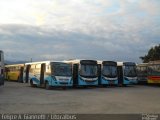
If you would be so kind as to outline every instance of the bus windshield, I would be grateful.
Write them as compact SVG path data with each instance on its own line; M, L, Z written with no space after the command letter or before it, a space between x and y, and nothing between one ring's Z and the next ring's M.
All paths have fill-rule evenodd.
M159 75L160 75L160 65L151 65L153 66L149 66L148 73L149 71L149 75L156 75L154 76Z
M117 68L118 67L114 66L105 65L104 67L103 65L102 73L104 76L114 78L112 77L117 77Z
M145 66L138 66L137 69L137 75L140 76L147 76L147 67Z
M72 71L71 64L61 63L52 63L51 66L51 70L53 75L58 76L71 76L72 75Z
M88 77L92 77L97 76L97 65L91 65L85 64L87 65L82 64L81 67L80 71L80 75Z
M136 77L137 76L136 71L136 66L131 65L133 66L131 66L127 65L129 66L125 66L124 73L125 76L130 77Z

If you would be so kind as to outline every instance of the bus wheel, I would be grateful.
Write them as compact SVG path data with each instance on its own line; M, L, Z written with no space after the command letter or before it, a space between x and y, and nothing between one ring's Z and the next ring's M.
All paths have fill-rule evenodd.
M17 81L20 82L20 77L18 75Z
M31 87L35 87L35 84L34 86L32 79L30 82Z
M51 87L47 81L45 84L45 88L46 90L50 90L51 88Z

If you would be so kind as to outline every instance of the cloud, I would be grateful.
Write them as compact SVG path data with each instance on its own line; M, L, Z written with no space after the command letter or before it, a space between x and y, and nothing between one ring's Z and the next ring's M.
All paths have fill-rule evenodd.
M131 34L124 34L124 33L120 31L114 32L114 34L112 35L108 34L108 37L99 36L90 34L86 34L82 32L77 31L79 32L66 31L64 30L58 31L55 29L47 29L39 27L28 26L20 25L12 25L7 26L3 25L4 30L0 35L0 48L4 50L5 54L5 58L8 60L30 60L31 57L34 61L39 60L61 60L75 58L98 59L123 61L138 61L140 55L143 55L151 44L157 44L160 40L158 39L154 41L147 41L142 35L141 41L137 40L137 42L133 41L135 39L141 39L137 36L131 37ZM154 36L150 36L151 38L153 37L154 39Z
M149 13L149 14L154 16L156 15L160 16L159 15L160 7L159 9L160 1L158 0L146 0L148 1L144 0L141 0L140 5L141 9Z
M117 0L83 0L79 1L75 0L39 0L39 3L35 0L23 0L25 1L17 0L14 1L10 0L0 0L0 7L1 8L0 15L1 16L0 23L0 48L4 50L6 54L6 59L16 60L16 59L20 60L33 58L33 60L43 60L52 59L59 60L75 58L102 59L110 60L127 61L134 61L139 62L139 56L142 56L147 53L147 50L154 45L159 44L160 38L160 22L159 24L160 18L159 8L160 2L157 0L125 0L121 1Z

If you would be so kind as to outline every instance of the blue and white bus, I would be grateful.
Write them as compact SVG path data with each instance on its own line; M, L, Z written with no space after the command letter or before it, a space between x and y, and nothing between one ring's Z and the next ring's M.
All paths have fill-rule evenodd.
M117 68L117 62L111 61L99 61L97 62L101 65L100 69L101 71L100 72L99 85L118 85L118 81Z
M98 65L96 60L81 60L75 59L77 60L70 60L65 62L70 63L72 64L73 74L73 85L74 87L79 86L97 86L98 84Z
M123 86L124 84L124 86L132 84L137 84L137 79L136 64L133 62L117 62L117 66L118 80L118 84Z
M4 85L4 54L2 50L0 50L0 86L3 85Z
M73 85L72 76L72 65L64 62L58 61L57 62L53 61L45 61L41 62L38 62L26 63L24 69L23 77L23 81L27 83L28 82L29 82L31 86L45 87L46 89L50 89L52 87L63 87L61 88L71 87Z

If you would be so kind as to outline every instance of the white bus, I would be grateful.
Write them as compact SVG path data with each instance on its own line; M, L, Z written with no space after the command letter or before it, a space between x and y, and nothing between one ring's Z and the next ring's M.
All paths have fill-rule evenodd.
M77 59L73 60L69 60L65 62L70 63L72 64L73 74L73 85L74 87L79 86L98 86L98 65L96 60L82 60Z
M0 85L4 85L4 54L2 50L0 50Z
M142 64L138 64L137 67L137 77L138 83L142 84L140 83L145 84L147 83L148 67L148 63L140 63Z
M136 64L133 62L117 62L117 66L118 78L118 84L121 85L125 85L123 86L127 85L132 84L137 84L137 79Z
M71 64L65 63L66 62L56 61L58 62L52 61L41 61L43 62L39 62L25 63L24 71L23 76L23 82L28 83L30 83L31 86L46 87L44 88L49 89L53 86L54 87L61 87L65 88L67 87L71 87L73 83L72 80L72 68Z

